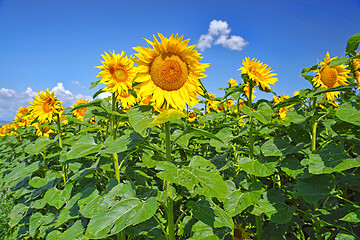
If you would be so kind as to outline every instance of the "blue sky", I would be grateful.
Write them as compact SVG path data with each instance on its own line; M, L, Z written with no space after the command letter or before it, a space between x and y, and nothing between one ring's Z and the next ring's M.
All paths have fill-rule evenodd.
M311 86L307 81L299 77L302 68L314 65L318 60L322 61L328 50L331 56L344 56L347 38L360 32L360 0L224 0L220 1L204 0L159 1L81 0L0 0L0 120L11 121L19 107L27 105L36 93L47 88L54 90L58 98L64 101L65 106L72 105L76 98L90 96L99 88L88 90L91 82L97 80L96 76L99 71L94 66L100 65L104 51L126 52L128 56L135 53L133 46L148 46L143 38L152 39L153 34L161 33L168 37L174 33L178 33L186 39L190 38L190 44L198 44L201 35L209 36L209 31L218 31L219 35L213 35L213 41L208 48L197 49L202 52L203 62L212 63L206 71L207 76L203 82L208 91L220 95L219 87L225 87L230 78L240 81L240 74L237 70L245 57L256 58L271 67L279 80L272 89L279 95L292 95L296 90ZM269 98L272 96L257 92L257 98ZM210 30L210 22L215 23Z

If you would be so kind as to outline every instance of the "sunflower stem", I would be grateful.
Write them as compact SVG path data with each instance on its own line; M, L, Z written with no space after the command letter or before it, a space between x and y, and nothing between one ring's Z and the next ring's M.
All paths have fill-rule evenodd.
M249 151L250 159L253 160L255 159L254 154L254 145L253 126L253 117L250 116L249 119ZM262 215L258 216L255 216L256 222L256 234L257 240L262 240ZM249 79L249 94L247 103L250 110L251 111L253 110L252 97L252 90L254 86L254 82ZM254 175L250 175L250 178L253 183L257 182L257 177Z
M113 153L112 155L114 163L115 176L117 180L118 184L120 184L120 172L118 160L118 156L117 153ZM111 117L112 133L112 137L114 141L116 138L116 122L115 115L112 113ZM116 107L116 97L115 93L112 93L112 111L113 113L115 111Z
M167 192L168 196L167 201L167 221L168 227L167 231L169 240L175 240L175 228L174 223L173 208L172 189L172 184L171 182L167 182ZM166 160L171 163L171 154L170 135L170 123L169 121L165 123L165 138L166 156Z
M313 97L313 110L315 111L313 117L313 122L311 138L311 143L312 149L311 147L312 153L314 153L316 152L316 138L317 128L318 122L316 120L317 111L316 102L316 97Z
M59 146L62 150L63 147L62 142L62 138L61 134L62 135L60 119L60 115L59 114L55 115L57 116L56 121L58 129L59 139ZM62 169L63 173L62 175L64 183L65 184L67 180L67 167L66 162L62 162Z

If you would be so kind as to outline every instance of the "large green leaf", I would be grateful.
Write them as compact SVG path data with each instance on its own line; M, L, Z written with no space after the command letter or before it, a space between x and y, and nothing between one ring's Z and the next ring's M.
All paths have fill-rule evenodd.
M134 130L139 133L143 136L145 136L146 129L149 127L153 119L151 118L152 112L152 107L148 105L142 105L140 106L134 107L129 110L127 114L129 118L129 121Z
M244 112L247 115L251 117L253 117L262 123L265 124L269 123L268 117L266 117L259 112L255 111L252 111L248 106L244 105L240 108L240 111ZM267 111L261 111L263 112L267 115L268 114Z
M192 229L193 235L188 239L191 240L217 240L221 239L219 237L215 235L214 230L212 227L200 221L199 221L193 225Z
M345 152L343 145L331 144L326 147L327 148L322 149L316 154L310 154L309 165L309 172L315 174L320 174L338 172L345 171L345 170L360 166L360 157L354 158L350 158Z
M153 127L154 126L160 125L166 122L181 118L186 117L186 114L182 111L175 109L167 109L163 111L151 122L151 126Z
M34 172L39 169L40 165L40 164L39 160L38 162L34 162L27 166L25 162L23 162L18 165L7 175L6 180L6 181L10 182L18 180L23 178Z
M311 204L314 204L321 200L331 196L334 188L335 182L335 177L331 175L316 175L309 178L299 181L295 184L293 196L302 198L306 201Z
M347 215L340 219L340 220L353 223L360 223L360 210L356 210L358 211L351 212L347 214Z
M227 227L233 230L234 224L230 215L215 204L211 204L207 201L203 199L197 202L192 201L188 202L187 206L190 211L195 218L203 222L212 227L216 228L223 227Z
M9 225L12 227L16 226L23 218L24 217L26 213L29 208L30 207L22 203L18 203L20 204L15 205L12 210L10 214L9 215L9 220L10 218Z
M189 166L185 166L181 168L179 168L175 165L169 162L158 162L156 170L163 170L157 174L161 179L184 186L190 190L194 191L198 194L211 197L227 198L227 188L225 183L219 172L216 168L210 161L199 156L194 156L191 160Z
M110 138L105 141L104 146L108 147L100 152L101 153L107 153L111 154L115 153L124 152L140 143L144 139L141 135L136 132L126 132L126 134L121 136L118 138L114 140Z
M73 159L83 157L88 155L91 154L99 152L102 147L102 144L99 144L95 143L94 138L93 136L89 135L84 135L79 138L71 148L69 152L67 154L67 158L69 159Z
M357 49L360 42L360 34L355 34L355 35L350 37L347 42L346 51L347 54L351 54L355 55Z
M144 221L152 217L155 213L157 209L157 202L155 197L151 197L145 201L135 198L121 199L118 203L114 205L107 211L102 211L98 212L91 218L86 230L85 237L98 239L113 235L121 231L127 227L135 225Z
M30 144L25 147L25 152L36 155L45 150L46 150L47 146L54 142L54 140L50 140L49 138L45 137L39 137L35 142Z
M251 159L247 157L244 157L239 159L239 165L246 173L260 177L265 177L270 175L276 171L276 170L271 162L267 163L264 164L257 160L258 159L251 160Z
M262 189L258 189L260 190L251 190L247 191L237 190L231 192L227 200L225 200L224 204L224 208L231 216L235 216L242 213L246 208L251 206L255 204L258 201L262 194L264 190Z
M59 190L55 188L52 188L47 191L44 196L44 198L46 201L50 206L54 206L58 209L59 209L69 200L71 195L71 191L73 187L72 183L68 183L64 186L66 187L62 190Z
M78 220L69 228L59 236L58 240L62 240L75 239L73 240L79 239L83 239L84 231L85 230L82 224L81 220Z
M293 153L295 153L300 150L303 146L295 146L290 143L290 139L286 137L282 138L274 137L267 141L261 146L261 150L264 156L281 156Z
M340 105L337 110L336 112L336 116L342 120L346 122L347 122L360 126L360 105L355 103L346 102L346 103Z

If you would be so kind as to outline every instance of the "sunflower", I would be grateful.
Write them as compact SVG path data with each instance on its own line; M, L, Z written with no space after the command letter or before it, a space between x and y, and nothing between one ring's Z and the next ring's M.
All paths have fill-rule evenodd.
M207 103L206 108L208 113L209 112L210 112L211 109L215 110L217 109L218 101L212 100L208 100ZM209 97L211 98L215 98L215 95L212 93L208 93Z
M241 70L243 74L247 74L249 78L253 81L255 81L256 85L261 87L261 88L265 90L269 90L271 89L269 84L275 85L274 84L274 83L279 80L273 76L278 75L274 73L273 74L271 68L267 65L262 63L254 58L251 61L249 57L247 57L241 62L243 63L243 67L242 67L237 70Z
M14 121L15 122L20 126L18 127L24 128L30 125L31 121L30 115L28 113L30 112L30 108L28 107L24 107L20 106L19 110L18 110L16 115Z
M104 88L104 90L112 93L116 92L120 93L124 92L128 93L128 89L132 87L133 80L136 75L136 73L133 67L134 63L131 59L126 56L124 51L121 52L121 54L117 54L113 51L110 56L106 51L105 55L101 55L105 60L100 62L104 65L96 67L102 69L97 76L102 78L99 82L109 86Z
M153 42L146 40L153 48L139 47L133 47L138 52L135 56L134 61L139 65L136 67L138 74L135 81L139 82L140 92L142 100L151 94L153 97L153 101L159 109L164 105L168 108L172 107L181 110L185 109L185 104L192 106L196 105L199 101L198 94L203 94L202 86L199 79L207 76L203 73L209 65L208 63L198 63L202 58L199 52L193 49L196 45L188 46L189 40L183 40L183 36L178 37L178 34L172 35L168 39L159 33L160 43L155 36Z
M74 111L73 113L76 118L82 121L83 121L83 119L86 113L87 107L82 107L84 108L80 108ZM75 102L73 107L75 107L79 105L88 103L89 101L87 100L77 99L77 102Z
M228 82L230 87L238 86L236 85L238 84L237 81L231 78L231 80L230 78Z
M134 97L131 93L123 92L119 94L117 94L117 101L121 101L121 106L122 104L123 108L128 109L135 105L138 101L138 99Z
M39 122L43 123L47 121L51 122L53 119L54 115L59 114L60 116L63 110L62 102L56 99L54 93L54 92L49 93L49 89L46 89L46 93L42 91L38 93L40 95L33 97L34 101L29 103L32 105L30 106L31 112L34 118L38 118Z
M197 116L197 114L193 111L192 111L188 113L188 121L190 122L195 121L195 120Z
M280 118L284 120L286 118L286 114L288 110L292 105L285 107L281 107L279 110L279 112ZM274 100L275 104L276 105L281 102L285 100L285 99L289 99L289 96L280 96L279 98L276 96L274 96Z
M54 130L51 129L43 126L38 123L40 122L37 122L32 125L36 130L36 133L35 133L38 137L42 137L42 136L47 137L51 136L48 134L53 133L54 133Z
M325 59L324 57L324 62L320 62L320 68L312 71L317 73L315 77L313 79L313 84L315 87L319 87L327 89L344 85L348 83L347 78L351 77L349 76L350 70L346 69L347 65L342 65L330 67L329 65L333 59L335 59L338 57L330 58L329 52L327 52ZM325 98L333 102L335 97L339 96L340 92L338 91L334 91L336 92L329 92L325 93Z

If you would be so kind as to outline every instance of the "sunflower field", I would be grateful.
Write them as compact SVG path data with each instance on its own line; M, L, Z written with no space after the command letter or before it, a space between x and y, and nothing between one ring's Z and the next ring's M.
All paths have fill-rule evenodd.
M64 108L60 99L47 89L39 93L28 106L20 107L13 122L0 127L0 239L46 239L50 240L95 239L139 240L144 239L167 240L181 239L206 240L227 239L231 240L256 239L332 239L341 240L360 239L360 83L360 55L357 51L360 41L360 33L348 38L345 57L332 57L327 53L323 61L302 70L301 76L312 84L312 89L301 89L291 96L278 95L270 89L278 80L271 67L257 59L245 58L240 67L241 81L230 79L228 85L221 88L224 96L217 97L206 90L201 81L210 63L200 63L202 57L189 42L176 34L168 38L159 34L151 41L147 39L148 47L134 47L135 57L113 52L103 54L98 76L99 80L90 84L90 89L101 83L106 86L95 93L93 101L79 99L72 107ZM257 99L256 94L259 90L274 94L273 100ZM110 96L103 99L97 97L107 91Z

